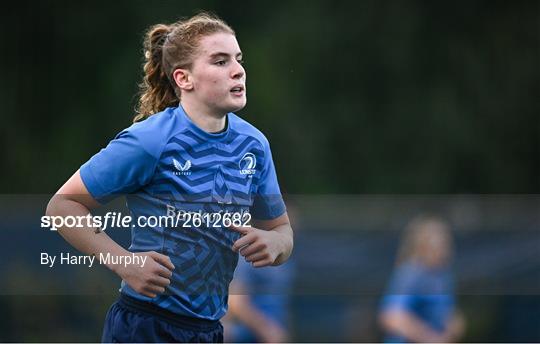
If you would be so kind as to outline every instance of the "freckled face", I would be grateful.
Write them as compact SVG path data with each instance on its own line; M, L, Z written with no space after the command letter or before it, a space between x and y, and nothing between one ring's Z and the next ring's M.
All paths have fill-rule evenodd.
M192 65L191 74L193 85L193 94L200 103L204 105L211 111L220 114L224 114L228 112L241 110L247 103L245 83L246 81L246 74L242 64L242 54L238 43L234 35L227 33L216 33L211 35L202 37L199 43L198 53L195 57Z

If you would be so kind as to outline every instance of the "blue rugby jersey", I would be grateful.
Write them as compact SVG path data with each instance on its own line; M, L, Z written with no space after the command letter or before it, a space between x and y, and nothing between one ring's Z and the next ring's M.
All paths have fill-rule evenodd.
M230 248L240 235L214 221L223 217L216 214L249 212L252 218L264 220L277 218L285 212L268 141L262 133L253 126L232 113L227 114L227 127L224 132L213 134L205 132L194 124L181 107L166 109L122 131L104 148L80 168L81 177L90 194L101 204L121 195L125 195L132 220L131 252L155 251L169 256L175 266L170 285L165 293L152 299L137 293L123 281L121 289L123 293L139 299L152 302L170 311L187 316L214 320L223 317L227 308L228 289L239 256ZM183 223L177 227L166 225L162 227L139 227L135 219L142 217L171 215L170 209L177 211L200 212L210 214L202 223L186 228Z
M400 265L394 272L387 291L383 298L380 306L382 311L395 310L402 310L410 312L423 321L433 330L442 333L445 329L446 324L454 312L455 306L455 302L454 281L449 267L429 268L421 264L414 262L408 262ZM406 338L400 336L393 333L387 333L384 340L387 343L402 342L407 342Z

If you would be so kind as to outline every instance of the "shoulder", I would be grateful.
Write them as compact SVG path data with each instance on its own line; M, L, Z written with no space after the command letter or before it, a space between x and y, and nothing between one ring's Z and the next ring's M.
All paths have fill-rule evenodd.
M229 113L229 119L231 123L231 128L239 134L248 136L252 137L258 141L259 141L265 150L268 150L270 147L269 141L263 133L253 125L240 117L233 113Z
M152 139L154 140L169 136L167 134L175 130L178 124L178 120L174 110L174 108L166 108L166 109L149 117L143 121L132 124L132 125L124 130L143 139Z
M391 282L391 290L401 292L414 290L422 279L423 270L421 266L415 263L411 262L405 262L396 267Z
M426 270L424 266L416 262L410 261L409 262L405 262L399 265L396 269L396 275L404 279L410 279L414 280L420 278L425 274Z
M122 131L117 136L117 138L127 137L132 139L133 141L150 154L157 157L162 152L163 148L170 138L177 131L178 125L178 119L175 115L174 108L168 108L163 111L153 115L143 121L135 123Z

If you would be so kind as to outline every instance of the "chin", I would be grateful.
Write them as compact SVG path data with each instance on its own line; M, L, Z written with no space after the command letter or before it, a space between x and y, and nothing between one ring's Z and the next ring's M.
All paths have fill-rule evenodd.
M236 112L242 110L246 105L247 101L245 99L243 102L239 102L235 104L231 104L228 111L226 112Z

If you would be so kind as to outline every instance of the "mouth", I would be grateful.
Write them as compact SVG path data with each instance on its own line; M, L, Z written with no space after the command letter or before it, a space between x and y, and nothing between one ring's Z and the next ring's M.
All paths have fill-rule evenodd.
M230 89L230 92L234 95L239 96L243 94L245 90L245 86L243 85L236 85Z

